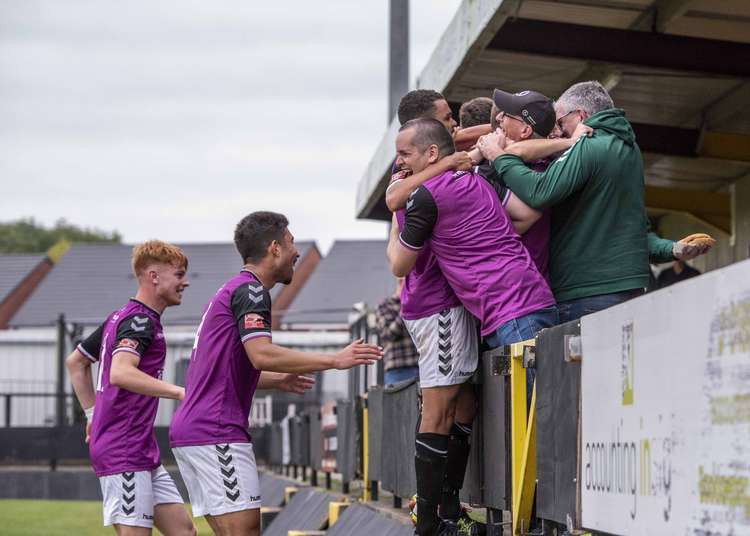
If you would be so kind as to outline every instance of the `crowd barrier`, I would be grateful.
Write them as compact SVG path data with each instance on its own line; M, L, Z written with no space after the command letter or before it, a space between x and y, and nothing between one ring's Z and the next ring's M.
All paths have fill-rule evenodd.
M537 497L537 516L573 527L577 524L576 486L578 425L578 386L580 382L580 364L566 357L565 347L580 331L578 321L542 331L536 342L532 341L484 352L480 360L480 367L472 380L480 403L473 430L471 455L462 492L462 500L475 506L486 508L489 534L501 534L502 527L510 523L518 530L528 529L535 493ZM364 482L364 500L377 500L380 489L391 493L397 508L416 492L414 464L414 438L419 412L418 384L412 380L387 386L375 385L353 400L338 399L333 409L335 432L331 431L332 418L326 409L308 410L267 427L255 429L254 442L258 458L283 473L317 479L319 470L326 475L326 487L331 488L330 472L339 473L344 492L354 479ZM537 368L537 383L544 392L535 402L536 411L527 412L525 370L529 367ZM288 457L284 458L284 427L288 429ZM536 451L536 437L546 438L544 444ZM335 464L324 462L335 449ZM509 512L518 512L509 522Z

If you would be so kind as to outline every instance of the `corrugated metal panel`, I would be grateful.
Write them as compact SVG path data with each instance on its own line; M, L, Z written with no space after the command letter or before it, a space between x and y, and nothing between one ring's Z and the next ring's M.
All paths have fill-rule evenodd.
M339 519L327 532L327 536L350 536L356 534L362 534L382 536L411 536L414 532L414 526L399 522L384 516L365 506L354 504L346 508Z
M302 488L295 494L290 502L279 514L263 533L266 536L287 536L288 530L320 530L326 522L328 517L328 506L331 501L340 500L340 497L308 488Z

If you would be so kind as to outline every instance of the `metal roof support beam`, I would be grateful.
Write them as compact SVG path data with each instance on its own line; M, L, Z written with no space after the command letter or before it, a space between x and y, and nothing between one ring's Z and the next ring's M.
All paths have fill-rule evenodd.
M631 28L635 30L642 30L663 33L667 30L668 24L686 13L695 0L655 0L651 7L645 11L634 23Z
M724 122L737 112L746 109L750 100L750 81L744 81L735 87L716 101L707 107L703 112L703 121L707 129L717 128Z
M717 75L746 78L750 76L750 44L662 34L526 19L508 19L488 45L490 49L521 52L548 56L584 59L606 63L638 65L648 67L699 72Z

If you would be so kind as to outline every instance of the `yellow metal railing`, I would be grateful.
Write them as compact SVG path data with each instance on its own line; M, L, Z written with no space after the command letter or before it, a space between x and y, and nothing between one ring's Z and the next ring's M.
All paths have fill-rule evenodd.
M511 429L512 527L514 536L524 534L529 528L537 478L536 447L536 417L535 413L536 395L536 380L533 385L530 408L527 404L527 377L525 359L534 346L534 341L530 340L510 345Z

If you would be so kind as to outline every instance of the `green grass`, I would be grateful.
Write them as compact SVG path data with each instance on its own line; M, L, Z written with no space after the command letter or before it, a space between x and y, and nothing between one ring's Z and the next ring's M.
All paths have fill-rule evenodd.
M104 535L111 536L115 533L113 527L102 527L102 503L97 501L60 501L38 500L0 500L0 533L4 536L95 536ZM195 519L199 536L211 536L212 532L203 518ZM154 529L153 534L161 534L158 530Z

